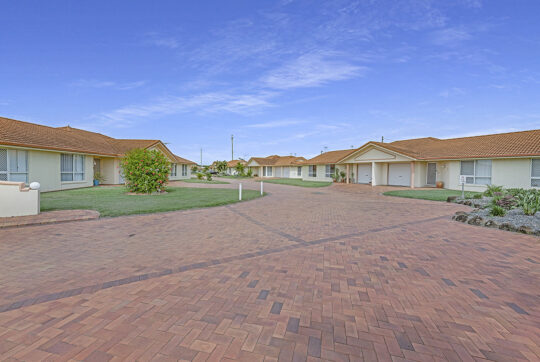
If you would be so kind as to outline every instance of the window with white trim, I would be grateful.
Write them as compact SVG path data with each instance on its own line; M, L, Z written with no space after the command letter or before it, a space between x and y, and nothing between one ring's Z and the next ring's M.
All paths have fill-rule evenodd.
M171 169L170 176L172 177L176 177L177 175L177 164L173 163L172 165L171 163Z
M317 175L317 166L315 165L309 165L308 168L308 176L311 177L316 177Z
M303 167L299 166L297 168L297 176L301 176L302 174L302 168Z
M188 174L188 165L186 164L182 164L182 170L181 168L182 176L187 176Z
M492 166L492 160L476 160L474 161L461 161L461 168L460 175L466 176L466 184L472 184L489 185L491 184Z
M271 177L273 172L273 170L272 166L263 166L263 176Z
M0 181L4 181L23 182L28 183L28 152L21 150L14 150L0 149Z
M534 187L540 187L540 159L532 159L531 172L531 186Z
M61 181L83 181L85 176L84 172L85 166L85 155L65 154L61 154Z
M333 176L335 172L335 165L331 164L332 165L326 165L325 170L325 177L329 178L333 177Z

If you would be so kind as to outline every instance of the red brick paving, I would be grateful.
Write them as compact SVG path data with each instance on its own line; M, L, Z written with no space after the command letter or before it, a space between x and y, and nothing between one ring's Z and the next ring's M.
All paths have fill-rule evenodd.
M59 210L53 211L43 212L37 215L20 216L12 217L0 217L0 228L17 227L36 225L40 225L76 221L80 221L97 219L100 215L99 212L92 210Z
M323 189L309 189L267 184L268 197L227 207L125 217L84 222L0 230L0 306L10 305L12 310L0 312L0 360L247 360L423 361L540 360L540 245L537 238L453 222L449 217L463 206L385 197L368 187L353 185L337 185Z

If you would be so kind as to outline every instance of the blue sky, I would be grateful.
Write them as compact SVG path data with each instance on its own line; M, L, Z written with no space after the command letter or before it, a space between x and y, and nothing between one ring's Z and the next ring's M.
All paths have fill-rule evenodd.
M153 138L164 140L176 154L198 161L201 146L205 163L230 158L230 134L235 134L235 157L296 154L311 157L323 150L357 147L369 140L395 140L421 136L450 137L540 128L540 1L423 0L399 1L155 1L3 1L0 5L3 20L0 35L0 116L55 126L71 125L120 138Z

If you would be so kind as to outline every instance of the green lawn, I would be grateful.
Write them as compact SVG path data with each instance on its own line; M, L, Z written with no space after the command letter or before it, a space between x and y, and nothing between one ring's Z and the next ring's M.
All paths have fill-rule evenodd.
M41 211L46 211L68 209L90 209L99 211L102 216L115 216L168 211L224 205L238 202L238 191L234 189L219 189L172 187L167 188L168 193L161 195L127 195L125 187L96 187L80 189L45 193L41 194ZM243 190L243 200L250 200L260 196L259 191Z
M390 191L383 193L383 195L390 196L402 197L407 198L422 199L436 201L446 201L449 196L461 196L461 191L453 190L440 189L420 190L412 190L409 189L405 190L398 190ZM465 192L465 196L471 196L479 192Z
M310 181L305 181L301 179L300 179L279 178L281 179L273 179L263 180L263 182L268 183L280 184L296 186L307 187L324 187L328 186L332 184L332 182Z
M214 184L229 184L229 182L216 180L208 181L205 179L202 180L194 178L190 178L192 179L187 179L175 180L177 181L189 183L195 183Z

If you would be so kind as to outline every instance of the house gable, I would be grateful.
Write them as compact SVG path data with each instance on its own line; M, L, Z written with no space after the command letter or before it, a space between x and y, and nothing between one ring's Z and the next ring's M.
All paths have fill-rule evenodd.
M351 163L374 162L408 162L415 159L384 148L380 146L368 143L360 148L358 150L337 163Z

